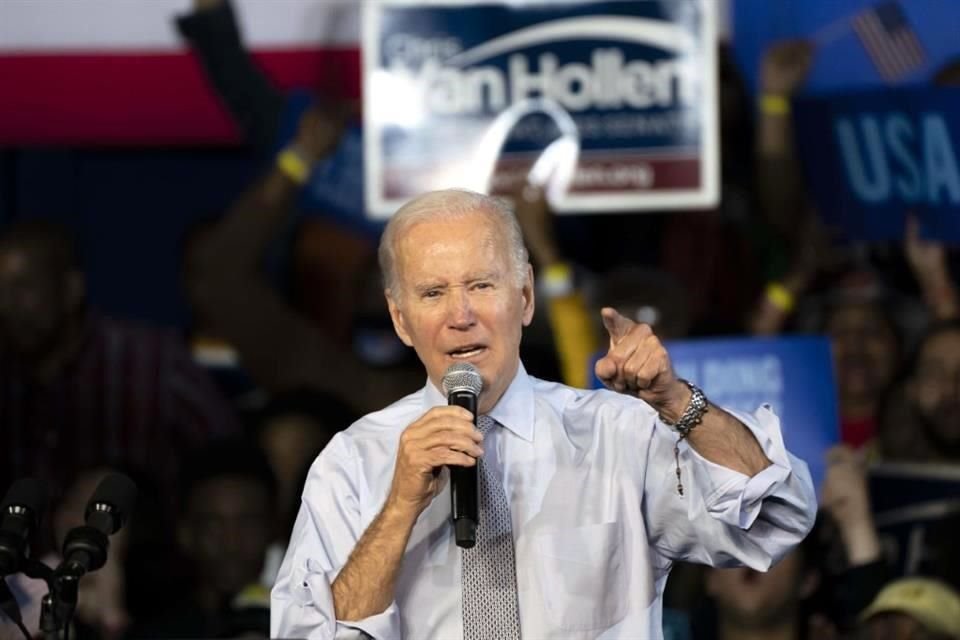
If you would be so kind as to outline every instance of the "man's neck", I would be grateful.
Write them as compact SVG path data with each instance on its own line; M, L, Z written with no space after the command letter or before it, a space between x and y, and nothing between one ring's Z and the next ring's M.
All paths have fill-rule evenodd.
M797 630L797 624L791 617L789 624L785 624L773 627L745 629L721 622L718 636L719 640L797 640L801 637Z

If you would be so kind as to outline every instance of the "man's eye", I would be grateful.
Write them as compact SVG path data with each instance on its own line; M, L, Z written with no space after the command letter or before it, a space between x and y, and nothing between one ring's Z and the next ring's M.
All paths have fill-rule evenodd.
M475 284L474 285L473 289L489 289L493 287L492 283L488 282L480 282Z
M436 298L440 296L440 292L437 290L431 290L424 292L423 297L426 298Z

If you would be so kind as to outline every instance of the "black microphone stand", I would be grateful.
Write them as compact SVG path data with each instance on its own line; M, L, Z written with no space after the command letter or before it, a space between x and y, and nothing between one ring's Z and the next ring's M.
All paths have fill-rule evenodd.
M55 571L45 564L33 558L27 558L23 568L23 573L31 578L44 580L48 587L48 593L41 599L40 628L44 640L63 640L77 604L79 577L72 572L60 571Z

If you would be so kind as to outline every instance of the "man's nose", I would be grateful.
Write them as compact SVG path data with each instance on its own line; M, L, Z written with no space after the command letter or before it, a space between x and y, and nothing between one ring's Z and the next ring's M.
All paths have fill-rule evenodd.
M468 291L464 288L454 288L448 298L448 325L452 328L463 330L468 328L474 325L476 320L474 312Z

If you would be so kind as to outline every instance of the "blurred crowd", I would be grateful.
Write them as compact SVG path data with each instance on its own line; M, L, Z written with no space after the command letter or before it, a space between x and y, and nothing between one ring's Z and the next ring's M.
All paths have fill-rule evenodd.
M84 264L68 231L49 222L13 222L0 230L0 418L7 446L0 453L0 487L26 476L41 477L51 493L51 518L33 544L36 554L54 563L66 530L82 522L85 500L107 469L120 469L135 479L141 494L129 527L114 539L107 566L84 580L74 628L76 638L267 637L269 591L299 506L300 490L311 462L338 430L424 384L425 376L415 356L393 334L376 264L376 239L324 217L296 218L297 198L312 168L331 154L358 107L317 96L278 153L277 133L286 98L260 73L243 47L231 5L226 0L194 0L194 10L176 24L250 146L263 152L265 170L222 214L196 225L184 240L182 276L194 319L188 336L103 315L87 303ZM541 313L525 335L521 356L530 374L582 386L589 384L589 358L601 348L600 306L613 306L632 319L649 323L662 338L816 332L831 340L840 417L840 441L827 455L818 526L803 545L765 574L748 570L676 566L667 587L665 627L667 638L960 638L960 567L952 542L960 533L960 519L946 517L920 541L924 561L906 571L894 563L874 520L868 477L870 466L881 461L945 467L960 463L960 306L949 248L923 237L911 218L900 246L848 243L824 225L808 196L794 148L789 106L817 53L811 43L790 40L770 47L762 62L758 101L751 97L728 51L721 47L722 198L715 211L554 217L543 190L528 184L513 197L536 272ZM263 267L273 241L296 220L297 256L282 287ZM34 634L43 584L17 577L8 581ZM17 628L0 619L0 637L19 637ZM950 85L948 72L935 80Z

